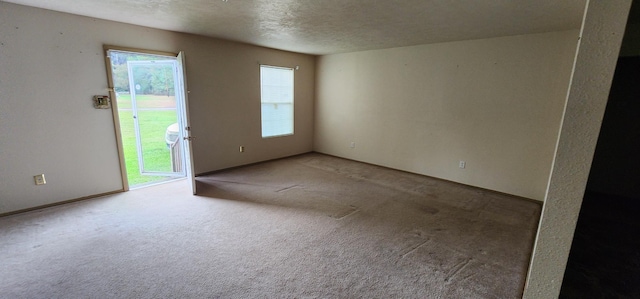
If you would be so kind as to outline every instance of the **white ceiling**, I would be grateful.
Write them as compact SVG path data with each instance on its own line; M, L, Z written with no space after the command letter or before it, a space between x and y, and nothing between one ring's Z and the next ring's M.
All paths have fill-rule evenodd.
M442 42L575 29L580 27L586 0L339 0L54 0L2 0L8 2L92 17L180 32L184 32L226 39L278 49L311 54L329 54Z

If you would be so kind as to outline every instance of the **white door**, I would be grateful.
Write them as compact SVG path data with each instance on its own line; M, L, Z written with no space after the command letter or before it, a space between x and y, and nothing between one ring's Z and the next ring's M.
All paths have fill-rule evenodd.
M192 142L195 137L191 135L191 128L189 114L188 94L186 78L185 59L183 51L180 51L177 57L176 80L177 84L176 89L176 95L179 95L183 97L182 101L177 101L180 105L179 109L183 117L181 119L181 137L184 142L182 142L183 146L187 175L190 180L192 193L197 195L192 150Z
M109 46L106 51L110 96L115 99L113 112L123 180L123 190L129 190L131 186L137 187L169 181L181 177L189 177L192 193L196 194L192 154L188 103L183 54L161 53L154 51L133 51L129 49L115 49Z

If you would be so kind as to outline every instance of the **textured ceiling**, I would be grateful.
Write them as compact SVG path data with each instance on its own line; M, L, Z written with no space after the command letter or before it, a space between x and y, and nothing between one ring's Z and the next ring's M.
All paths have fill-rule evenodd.
M162 29L215 37L284 50L312 54L325 54L358 51L451 41L475 39L573 29L580 27L586 0L388 0L384 1L368 0L54 0L2 0L7 2Z

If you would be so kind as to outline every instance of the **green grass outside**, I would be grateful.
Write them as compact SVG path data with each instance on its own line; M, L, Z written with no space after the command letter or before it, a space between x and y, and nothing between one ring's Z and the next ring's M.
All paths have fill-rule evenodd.
M138 116L140 124L141 141L144 154L144 159L145 171L149 171L172 172L171 165L170 151L166 145L164 137L166 128L177 121L175 110L143 110L138 112ZM148 175L142 175L139 170L136 142L133 117L131 110L119 110L119 114L127 175L130 186L159 181L167 179L167 177ZM120 105L120 99L118 99L118 105Z
M136 95L137 108L155 108L170 107L175 108L175 96L141 95ZM119 93L117 96L117 101L118 109L132 109L131 95L127 93Z

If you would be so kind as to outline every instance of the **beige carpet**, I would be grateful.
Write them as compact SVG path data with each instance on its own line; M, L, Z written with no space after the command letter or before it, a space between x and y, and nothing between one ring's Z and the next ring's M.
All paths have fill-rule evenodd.
M0 298L520 298L540 210L539 204L513 197L402 172L313 153L198 177L200 196L190 196L186 180L106 197L0 218Z

